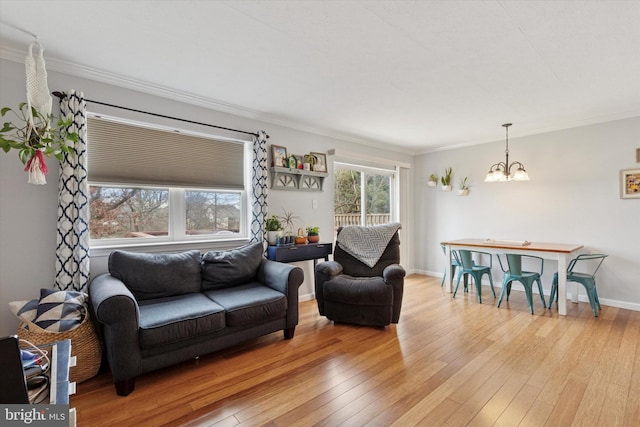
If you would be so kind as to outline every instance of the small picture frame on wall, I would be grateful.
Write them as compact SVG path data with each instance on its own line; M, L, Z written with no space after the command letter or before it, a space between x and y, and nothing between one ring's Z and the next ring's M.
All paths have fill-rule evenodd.
M326 154L322 153L315 152L311 152L310 154L316 157L316 162L314 166L313 165L313 170L317 172L327 172L327 167Z
M621 198L626 199L640 199L640 168L638 169L633 169L621 170L620 174Z
M279 146L275 145L271 145L272 166L279 167L288 167L288 164L285 165L285 161L288 162L287 150L286 147Z

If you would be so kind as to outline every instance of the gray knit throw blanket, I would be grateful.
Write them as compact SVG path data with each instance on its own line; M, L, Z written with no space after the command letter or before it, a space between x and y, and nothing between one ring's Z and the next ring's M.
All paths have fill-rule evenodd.
M396 232L401 228L401 224L397 223L388 224L373 226L348 226L343 228L337 238L337 244L346 252L372 269L379 260L384 252L388 244Z

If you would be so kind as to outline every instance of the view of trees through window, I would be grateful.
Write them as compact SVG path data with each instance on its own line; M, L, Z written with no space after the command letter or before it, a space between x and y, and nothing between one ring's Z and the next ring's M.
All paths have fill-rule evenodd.
M200 235L230 233L238 233L240 228L241 192L222 192L199 190L117 187L90 185L90 231L92 239L154 238L168 236L170 216L178 213L172 213L170 201L180 197L185 202L177 204L184 207L184 235ZM176 197L169 197L176 191Z
M336 226L353 225L371 225L388 223L391 219L391 174L377 174L372 171L365 171L349 168L336 167L334 174L334 214ZM363 204L365 204L365 214L364 224L362 219Z
M240 224L240 193L228 193L208 191L185 191L186 209L186 234L190 235L203 234L213 234L223 232L239 232Z

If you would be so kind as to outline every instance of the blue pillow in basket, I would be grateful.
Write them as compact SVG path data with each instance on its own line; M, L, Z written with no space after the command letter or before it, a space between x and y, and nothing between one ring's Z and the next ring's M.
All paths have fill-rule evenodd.
M41 289L41 293L37 311L37 315L33 323L45 330L52 332L63 332L71 330L79 326L82 322L86 313L86 306L87 294L75 291L60 291L52 289Z

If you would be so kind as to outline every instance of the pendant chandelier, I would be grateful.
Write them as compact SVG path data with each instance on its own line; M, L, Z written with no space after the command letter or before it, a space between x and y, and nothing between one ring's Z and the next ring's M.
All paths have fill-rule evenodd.
M495 182L518 181L526 181L530 180L529 176L521 162L515 161L510 164L509 161L508 132L508 128L513 124L509 123L506 123L501 126L505 127L506 133L506 145L505 154L506 158L504 162L500 162L492 165L483 182ZM516 166L515 173L510 171Z

